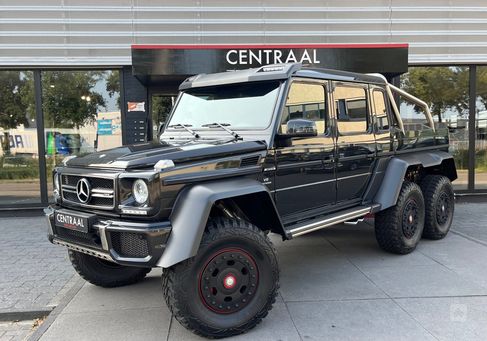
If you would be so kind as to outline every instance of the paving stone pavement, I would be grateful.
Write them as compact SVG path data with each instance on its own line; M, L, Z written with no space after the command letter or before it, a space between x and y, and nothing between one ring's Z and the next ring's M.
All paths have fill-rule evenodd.
M34 332L34 326L35 320L25 320L27 321L7 322L0 322L0 341L14 341L27 340L30 335Z
M46 236L46 222L42 216L34 217L0 218L0 314L15 311L43 310L56 304L58 294L67 290L66 286L74 276L74 272L67 257L66 249L50 244Z

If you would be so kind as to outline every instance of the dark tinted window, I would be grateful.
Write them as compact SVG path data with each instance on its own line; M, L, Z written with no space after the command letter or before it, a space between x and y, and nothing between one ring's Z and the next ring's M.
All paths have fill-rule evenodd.
M336 106L338 125L339 132L343 134L350 133L355 133L366 132L368 129L367 101L366 91L363 87L337 85L334 90L334 98Z

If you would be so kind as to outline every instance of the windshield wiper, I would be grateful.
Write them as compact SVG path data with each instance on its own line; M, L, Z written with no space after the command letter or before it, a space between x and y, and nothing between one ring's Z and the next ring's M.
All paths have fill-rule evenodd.
M200 138L200 135L193 130L189 128L189 127L193 126L189 124L182 124L178 123L176 124L170 125L167 127L172 128L182 128L189 132L190 133L196 138Z
M234 137L234 140L243 140L243 138L239 136L236 132L226 127L231 125L227 123L223 123L213 122L215 123L210 123L202 125L202 127L208 127L210 128L219 127L224 130L230 134Z

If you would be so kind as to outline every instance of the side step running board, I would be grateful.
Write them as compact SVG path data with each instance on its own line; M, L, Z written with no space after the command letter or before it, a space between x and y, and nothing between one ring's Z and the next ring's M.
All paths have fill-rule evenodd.
M343 211L323 217L317 218L300 223L294 225L287 231L288 237L292 238L298 236L311 232L324 228L328 227L354 219L362 217L367 214L371 212L379 206L375 204L368 206L362 206L356 207Z

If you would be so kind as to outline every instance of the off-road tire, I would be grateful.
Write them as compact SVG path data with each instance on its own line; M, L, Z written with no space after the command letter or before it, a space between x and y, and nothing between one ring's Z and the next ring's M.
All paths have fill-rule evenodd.
M97 286L109 288L110 287L118 287L136 283L142 280L151 269L149 268L144 268L124 266L104 260L82 253L76 251L68 250L69 258L75 270L83 279Z
M425 201L425 224L423 232L423 236L424 238L436 240L444 238L449 232L453 220L454 210L454 192L450 181L447 177L440 175L427 175L421 182L421 186Z
M376 214L375 225L375 233L378 244L383 250L397 254L407 254L413 251L421 238L424 226L425 209L423 195L421 189L416 183L404 181L398 197L396 205Z
M162 281L163 294L168 306L176 320L187 329L196 334L209 338L221 338L241 334L253 328L268 314L275 302L279 286L279 273L278 262L275 249L265 233L253 225L243 220L223 219L209 221L203 236L197 255L190 259L163 270ZM240 270L243 274L247 265L249 270L245 276L238 273L239 279L234 281L237 286L231 289L237 297L230 303L224 303L218 308L211 300L218 300L219 295L227 295L222 287L215 288L208 289L208 284L218 286L217 279L226 273ZM257 274L257 282L250 282L252 271ZM250 284L242 294L242 283ZM233 264L225 259L241 259ZM227 313L226 308L236 310ZM213 268L219 269L216 276ZM252 285L255 290L251 293Z

